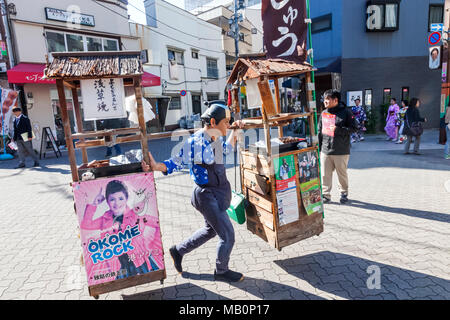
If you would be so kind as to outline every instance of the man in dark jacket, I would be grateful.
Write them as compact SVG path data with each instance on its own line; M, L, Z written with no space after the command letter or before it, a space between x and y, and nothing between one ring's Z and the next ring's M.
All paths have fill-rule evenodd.
M358 130L357 123L351 111L340 101L341 97L339 92L331 90L327 90L324 95L324 103L326 108L322 113L319 120L318 127L319 147L321 151L322 167L322 178L324 202L327 203L331 201L332 178L334 170L337 172L341 194L340 202L343 204L348 201L348 178L347 171L350 152L350 135Z
M32 145L32 130L31 123L28 117L22 114L22 111L20 107L16 107L11 111L15 114L14 127L14 132L13 141L17 144L19 156L19 164L16 168L25 168L26 153L34 159L34 167L39 166L39 163L37 155L34 151Z

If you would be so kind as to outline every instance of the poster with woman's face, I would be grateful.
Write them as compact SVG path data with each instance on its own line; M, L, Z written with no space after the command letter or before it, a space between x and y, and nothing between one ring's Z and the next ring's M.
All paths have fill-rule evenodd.
M429 68L432 69L436 69L440 68L440 64L441 48L440 46L436 46L434 47L430 47L429 50Z
M9 132L12 131L11 125L12 110L17 103L18 92L13 90L8 89L0 88L1 92L1 105L3 117L2 121L0 123L0 129L3 130L2 126L2 122L3 122L5 126L4 130L5 134L11 133Z
M164 269L163 254L153 172L91 180L73 183L73 189L77 215L79 223L86 273L89 286L100 284Z

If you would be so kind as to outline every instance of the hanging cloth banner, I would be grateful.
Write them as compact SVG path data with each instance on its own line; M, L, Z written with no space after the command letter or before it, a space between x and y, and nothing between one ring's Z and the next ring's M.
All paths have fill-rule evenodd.
M307 49L306 45L307 35L307 24L305 23L306 15L306 4L305 0L262 0L262 14L264 37L264 45L267 52L267 58L277 59L276 58L302 63L307 59Z

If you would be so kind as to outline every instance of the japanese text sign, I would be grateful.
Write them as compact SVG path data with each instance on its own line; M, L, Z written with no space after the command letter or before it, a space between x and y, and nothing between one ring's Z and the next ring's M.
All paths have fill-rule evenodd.
M84 116L85 120L97 120L104 119L123 118L127 116L124 106L124 94L123 79L119 78L115 79L111 78L108 79L81 80L81 89L83 102Z
M306 15L306 5L305 0L262 0L262 14L264 37L264 43L267 53L267 58L277 58L302 63L306 60L307 56L306 39L307 41L307 24L305 23Z

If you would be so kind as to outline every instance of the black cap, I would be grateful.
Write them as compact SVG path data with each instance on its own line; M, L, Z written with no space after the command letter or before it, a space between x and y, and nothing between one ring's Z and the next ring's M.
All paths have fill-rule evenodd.
M226 105L224 101L218 100L209 103L209 108L201 115L201 119L207 123L209 124L211 119L214 118L216 122L217 123L218 123L225 118L229 117L231 116L231 112L227 105Z

